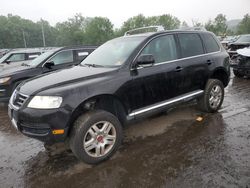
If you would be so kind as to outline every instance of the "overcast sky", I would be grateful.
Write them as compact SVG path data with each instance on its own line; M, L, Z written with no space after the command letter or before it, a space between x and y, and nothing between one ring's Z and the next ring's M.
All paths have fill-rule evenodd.
M163 14L170 14L178 17L181 21L185 21L189 24L192 24L192 20L200 22L205 22L210 19L214 19L217 14L221 13L225 14L228 20L233 19L241 19L246 13L250 13L250 0L150 0L152 1L146 0L141 1L131 0L122 1L120 0L0 0L0 15L6 15L10 13L14 15L18 15L24 18L37 21L42 18L50 22L50 24L54 25L58 22L64 21L78 13L80 13L84 16L89 17L100 16L109 18L115 27L120 27L124 21L131 17L141 13L147 16L155 16Z

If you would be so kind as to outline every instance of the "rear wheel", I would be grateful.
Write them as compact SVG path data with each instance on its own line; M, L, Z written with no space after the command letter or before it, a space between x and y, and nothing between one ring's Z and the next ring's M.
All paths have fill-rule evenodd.
M205 112L216 112L221 106L223 102L224 98L224 87L221 81L217 79L209 79L207 82L204 92L203 96L199 99L198 104L200 109Z
M79 159L87 163L91 164L95 164L108 159L116 152L122 141L122 128L120 123L118 119L112 114L105 111L100 110L96 111L89 112L79 117L76 121L70 135L70 147L73 152L77 157Z
M240 78L244 76L244 74L240 73L238 70L234 69L233 68L233 72L236 77Z

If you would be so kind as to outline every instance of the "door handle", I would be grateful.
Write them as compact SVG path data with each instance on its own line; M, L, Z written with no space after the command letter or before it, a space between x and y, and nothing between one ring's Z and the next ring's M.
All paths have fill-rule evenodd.
M183 68L179 66L177 66L175 70L175 72L179 72L183 70Z
M207 59L207 64L210 65L215 61L213 61L209 59L208 61Z

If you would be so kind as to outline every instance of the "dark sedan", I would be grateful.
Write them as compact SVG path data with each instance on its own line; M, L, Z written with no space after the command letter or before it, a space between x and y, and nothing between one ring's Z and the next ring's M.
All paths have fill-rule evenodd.
M23 63L22 65L14 67L6 65L0 68L0 102L8 102L9 99L14 89L23 81L36 76L54 71L65 68L73 66L78 64L84 59L93 51L98 47L94 46L81 46L79 47L68 47L56 48L50 51L44 53L37 58L32 61L28 63Z

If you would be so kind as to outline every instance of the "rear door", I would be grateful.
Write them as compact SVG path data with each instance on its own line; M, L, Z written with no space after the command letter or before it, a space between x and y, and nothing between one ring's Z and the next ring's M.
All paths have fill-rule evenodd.
M201 36L197 33L179 33L178 36L180 52L181 52L181 58L177 63L176 71L178 79L176 91L178 95L183 94L201 89L202 89L207 79L209 71L208 70L208 64L207 60L208 60L205 54L205 50L202 41Z

